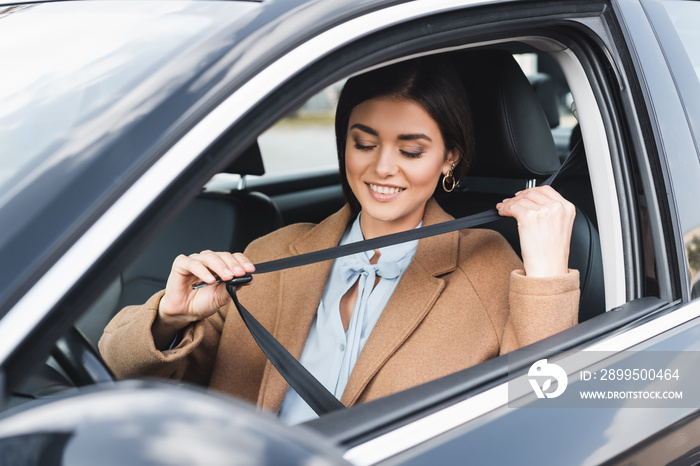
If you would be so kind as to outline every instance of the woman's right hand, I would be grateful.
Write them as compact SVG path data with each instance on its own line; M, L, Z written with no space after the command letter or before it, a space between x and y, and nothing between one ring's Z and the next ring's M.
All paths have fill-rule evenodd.
M255 267L242 253L216 252L206 250L189 256L181 255L174 260L166 285L165 294L161 299L158 311L158 316L153 325L152 331L157 344L173 338L176 332L193 322L207 318L231 300L224 283L204 287L194 290L191 286L198 282L214 283L218 277L225 281L254 272Z

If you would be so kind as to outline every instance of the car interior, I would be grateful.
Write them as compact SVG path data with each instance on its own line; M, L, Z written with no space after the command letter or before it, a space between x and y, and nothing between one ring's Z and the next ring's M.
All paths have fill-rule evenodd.
M451 52L471 100L476 136L475 160L467 175L455 191L437 200L453 217L461 217L493 208L497 202L519 190L542 181L557 171L569 157L573 162L557 179L555 187L577 207L569 266L580 270L582 283L580 322L604 312L602 268L595 212L583 146L580 142L580 133L571 128L568 140L555 131L559 126L559 107L563 105L551 76L538 72L528 79L511 53L503 49ZM299 222L317 222L339 209L344 202L336 171L309 182L302 173L285 180L279 176L267 181L264 177L245 183L251 176L260 177L265 171L260 145L255 143L223 173L238 175L229 186L206 189L164 230L120 276L95 306L100 311L90 312L77 324L95 346L108 321L124 306L141 303L164 286L173 260L179 254L189 254L206 249L215 250L243 251L249 242L284 225ZM515 222L511 219L505 219L482 226L499 231L519 255L520 249ZM469 72L476 68L484 71L478 73Z
M521 43L504 43L499 45L447 52L459 71L469 96L474 123L476 144L474 161L467 175L453 192L437 199L443 208L455 218L491 209L501 200L524 188L536 185L559 171L553 186L576 206L577 212L571 244L570 267L580 270L581 290L579 322L584 322L606 311L602 258L596 211L585 152L566 80L558 66L546 53ZM117 278L76 324L77 339L84 338L95 348L104 328L112 317L126 305L143 303L148 297L165 286L172 262L177 255L209 250L243 251L252 240L286 225L297 222L318 222L338 209L344 204L337 168L327 168L336 158L334 142L317 150L327 153L327 162L315 168L303 168L281 173L274 170L275 154L269 154L265 134L202 189L201 193L165 228ZM75 376L68 375L59 350L48 359L44 367L17 390L10 405L45 396L75 385ZM316 96L285 119L310 120L312 126L332 131L327 118L333 112L331 95L325 119L312 112L304 113L306 107L318 106ZM515 220L506 218L479 227L494 229L503 235L519 255L520 250ZM287 131L299 131L298 122L287 126ZM531 65L528 74L524 72L523 59Z

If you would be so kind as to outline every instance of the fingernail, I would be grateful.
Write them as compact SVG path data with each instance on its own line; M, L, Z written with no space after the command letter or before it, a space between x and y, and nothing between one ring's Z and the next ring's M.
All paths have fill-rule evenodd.
M245 269L252 272L253 271L255 270L255 266L251 263L245 263L244 266Z
M244 274L245 272L242 267L238 266L235 266L234 268L235 272L240 274Z
M523 192L522 190L517 192L514 194L516 196Z
M235 275L234 272L228 269L225 269L224 272L227 275L233 276Z

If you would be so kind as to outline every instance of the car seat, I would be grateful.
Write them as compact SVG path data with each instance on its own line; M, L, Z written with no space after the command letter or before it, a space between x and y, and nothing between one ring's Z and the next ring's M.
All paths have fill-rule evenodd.
M207 249L212 250L243 251L251 241L282 226L282 216L273 201L262 193L245 190L233 190L229 192L202 193L191 202L141 253L120 275L84 316L77 323L78 327L95 345L108 321L124 306L143 303L154 293L164 288L174 259L179 254L187 255ZM264 170L260 151L256 141L223 172L244 175L262 175Z
M452 194L437 198L444 209L455 217L459 217L492 208L503 199L546 178L557 171L561 165L550 129L550 124L528 80L511 54L504 50L490 49L486 50L453 52L451 57L465 85L473 116L475 139L475 152L468 174ZM584 321L605 311L602 260L597 227L586 213L593 205L579 205L580 196L571 196L577 211L572 234L569 264L570 268L579 270L581 279L581 297L578 321ZM586 173L586 187L581 186L581 164L585 165L585 153L571 154L577 158L570 161L555 182L554 187L566 197L567 193L591 188ZM497 230L506 238L516 252L521 254L516 222L511 218L504 218L481 227Z

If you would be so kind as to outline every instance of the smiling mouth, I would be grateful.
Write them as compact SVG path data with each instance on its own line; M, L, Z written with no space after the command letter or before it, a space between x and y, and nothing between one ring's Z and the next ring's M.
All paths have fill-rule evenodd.
M372 191L373 191L380 194L394 194L402 191L406 189L406 188L393 187L385 186L381 186L369 183L368 184L368 185Z

